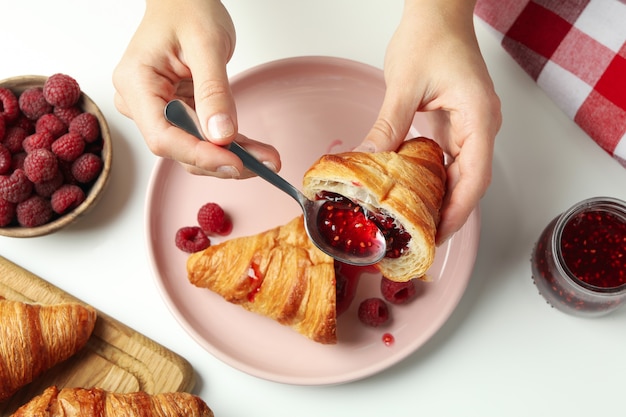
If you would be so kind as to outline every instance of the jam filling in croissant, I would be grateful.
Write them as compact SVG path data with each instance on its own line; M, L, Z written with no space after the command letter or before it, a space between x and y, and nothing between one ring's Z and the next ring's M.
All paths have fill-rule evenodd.
M317 195L317 200L326 199L318 219L318 226L322 235L332 245L340 248L346 252L358 254L367 251L373 244L377 230L380 229L386 241L387 247L386 258L399 258L408 247L411 235L387 213L382 210L376 212L368 210L346 197L336 193L324 191Z

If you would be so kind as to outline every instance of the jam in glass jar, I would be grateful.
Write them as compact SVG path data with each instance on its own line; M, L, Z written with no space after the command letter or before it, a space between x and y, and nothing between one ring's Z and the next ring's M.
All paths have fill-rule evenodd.
M580 202L551 221L542 233L534 248L531 258L531 264L533 279L540 293L553 307L572 315L592 317L601 316L617 309L626 299L626 202L608 197L595 197Z

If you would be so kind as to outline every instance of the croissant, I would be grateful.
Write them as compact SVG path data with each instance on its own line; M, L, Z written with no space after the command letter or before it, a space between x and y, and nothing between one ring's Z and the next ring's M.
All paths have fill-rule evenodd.
M195 286L210 289L232 303L238 304L250 311L269 317L319 343L336 344L336 298L334 260L312 244L304 228L303 217L299 216L282 226L251 236L234 238L190 255L187 261L188 280Z
M65 360L82 348L90 337L96 322L96 311L91 307L75 303L68 303L53 305L31 304L0 298L0 401L8 398L19 389L56 364Z
M435 259L435 240L446 183L443 151L435 141L422 137L406 140L396 152L361 153L353 152L322 156L305 174L303 180L303 193L310 199L324 198L329 195L346 197L364 208L381 225L387 240L387 255L376 266L386 278L396 281L407 281L414 278L426 279L424 275Z
M64 388L60 390L53 386L46 389L43 393L21 407L11 416L16 417L38 416L43 417L70 417L74 416L87 417L107 417L118 416L131 417L135 416L148 417L154 416L163 417L214 417L213 413L202 399L189 393L176 392L151 395L144 392L138 392L123 394L109 392L99 388Z

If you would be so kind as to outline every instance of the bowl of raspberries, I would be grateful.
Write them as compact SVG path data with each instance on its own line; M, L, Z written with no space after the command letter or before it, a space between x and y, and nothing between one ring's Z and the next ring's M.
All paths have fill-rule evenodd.
M60 229L73 222L87 212L100 197L110 174L112 153L110 133L106 120L98 107L81 89L77 81L67 74L58 73L50 76L29 75L13 77L0 81L0 235L12 237L31 237L47 235Z

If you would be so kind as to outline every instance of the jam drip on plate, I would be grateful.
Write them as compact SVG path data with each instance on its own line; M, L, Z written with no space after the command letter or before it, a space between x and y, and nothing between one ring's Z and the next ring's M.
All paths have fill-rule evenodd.
M387 247L386 258L399 258L407 248L411 237L402 226L398 225L391 216L382 212L373 212L365 210L359 205L346 197L335 193L323 192L318 195L318 199L324 199L328 201L324 204L318 219L318 226L323 237L332 245L338 247L345 252L357 254L364 254L376 248L372 247L376 240L376 233L380 229L386 241Z

